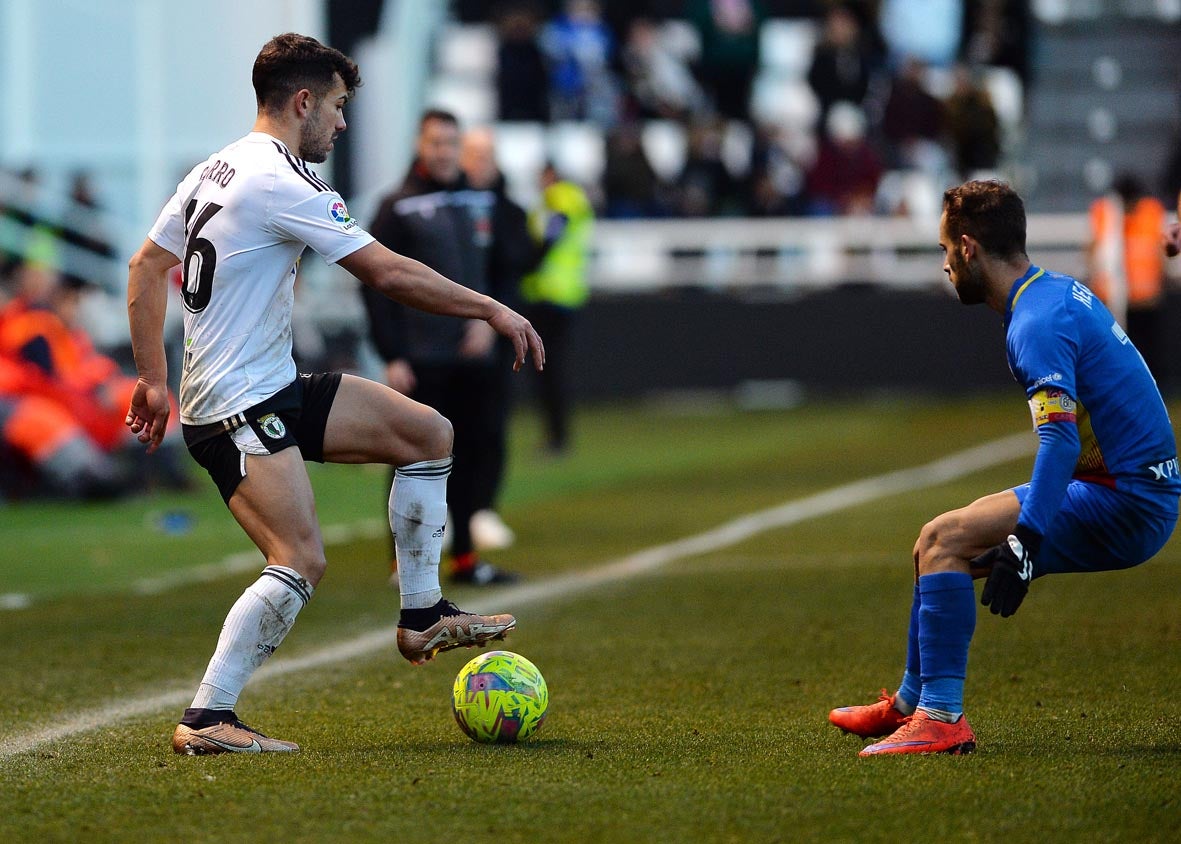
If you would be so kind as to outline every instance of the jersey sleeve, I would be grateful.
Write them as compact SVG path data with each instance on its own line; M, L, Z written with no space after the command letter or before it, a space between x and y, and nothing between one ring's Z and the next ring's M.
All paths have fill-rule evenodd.
M1051 316L1027 323L1015 341L1012 351L1015 376L1025 389L1027 398L1032 399L1041 389L1050 388L1077 398L1076 371L1079 345L1074 323L1068 313L1057 312Z
M175 255L179 260L183 260L185 235L182 202L182 183L161 211L148 234L148 238L159 246Z
M270 222L275 229L288 238L305 243L324 258L328 263L334 263L374 241L373 237L351 217L345 204L339 194L325 191L305 198L272 215Z
M1040 535L1045 535L1060 508L1080 453L1080 440L1077 425L1072 421L1046 422L1038 427L1039 446L1030 483L1030 491L1023 503L1017 522Z
M1068 305L1041 311L1036 318L1025 322L1013 345L1014 372L1026 390L1034 428L1040 440L1028 497L1022 504L1019 523L1043 536L1060 507L1079 455L1080 441L1077 425L1077 363L1080 345L1078 327Z

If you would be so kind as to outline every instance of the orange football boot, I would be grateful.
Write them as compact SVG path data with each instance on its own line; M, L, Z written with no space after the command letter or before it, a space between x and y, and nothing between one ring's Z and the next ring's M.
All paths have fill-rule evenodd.
M864 738L885 736L889 735L903 725L907 717L895 707L895 696L887 694L886 690L882 689L878 702L870 705L851 706L834 709L829 714L829 721L845 732L854 734Z
M861 750L859 756L863 757L898 754L928 754L941 753L955 755L970 753L976 749L976 739L973 731L963 715L954 723L948 723L934 719L920 708L898 729L888 737Z

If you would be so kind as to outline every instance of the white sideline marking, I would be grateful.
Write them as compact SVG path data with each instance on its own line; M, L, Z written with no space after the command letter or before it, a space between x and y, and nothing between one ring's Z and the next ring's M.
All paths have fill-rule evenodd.
M266 563L260 552L255 549L230 554L216 562L186 568L155 577L136 580L131 585L131 591L141 595L153 595L186 585L213 581L229 575L255 570ZM330 525L322 527L322 537L326 546L348 543L358 539L372 539L388 534L388 524L379 519L368 519L349 524Z
M654 570L674 560L710 552L738 543L767 530L788 526L892 495L942 483L1034 453L1037 440L1023 433L987 443L917 467L895 471L851 483L738 518L697 535L653 547L596 567L496 591L495 598L464 601L471 611L483 613L493 612L493 605L514 607L567 597L608 583L626 580ZM41 745L159 711L184 707L192 699L192 685L183 689L175 688L80 712L52 726L15 734L0 740L0 760L30 751ZM289 659L280 658L260 668L254 679L261 681L352 659L396 646L396 628L391 626Z
M229 554L217 561L189 567L158 576L135 580L130 585L130 592L139 595L154 595L187 585L211 582L228 576L261 569L265 562L260 552L254 549ZM340 545L360 539L372 539L388 534L388 524L380 519L368 519L349 524L328 525L321 528L325 546ZM28 608L34 603L33 596L21 593L0 593L0 610L16 610Z

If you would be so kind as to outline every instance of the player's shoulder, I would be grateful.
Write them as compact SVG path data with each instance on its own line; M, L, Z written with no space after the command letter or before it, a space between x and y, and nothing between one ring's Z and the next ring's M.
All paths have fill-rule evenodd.
M1094 294L1084 283L1069 275L1042 269L1040 278L1035 277L1032 284L1021 294L1031 302L1037 302L1039 307L1026 309L1026 314L1031 315L1036 312L1044 315L1048 312L1073 310L1076 306L1091 309L1096 301Z
M211 156L196 168L193 175L200 181L213 181L223 188L233 187L237 196L249 196L273 209L280 209L290 207L317 195L334 193L332 187L315 173L304 161L293 154L283 142L266 133L251 132Z
M1055 273L1047 272L1047 276L1051 279L1056 287L1055 298L1060 307L1064 312L1073 314L1090 313L1100 310L1104 307L1093 291L1085 283L1074 277L1061 273Z
M274 167L275 183L275 192L293 203L321 194L336 193L330 184L322 178L303 160L290 151L282 142L268 137L268 155L270 164Z

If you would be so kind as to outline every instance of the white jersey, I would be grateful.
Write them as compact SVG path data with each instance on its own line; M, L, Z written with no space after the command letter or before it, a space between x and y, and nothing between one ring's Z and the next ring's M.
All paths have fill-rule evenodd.
M192 426L224 420L270 397L296 379L291 329L296 265L306 245L332 264L375 240L351 218L341 197L281 142L266 133L252 132L196 166L182 182L148 234L150 239L182 260L185 341L180 397L181 422Z

